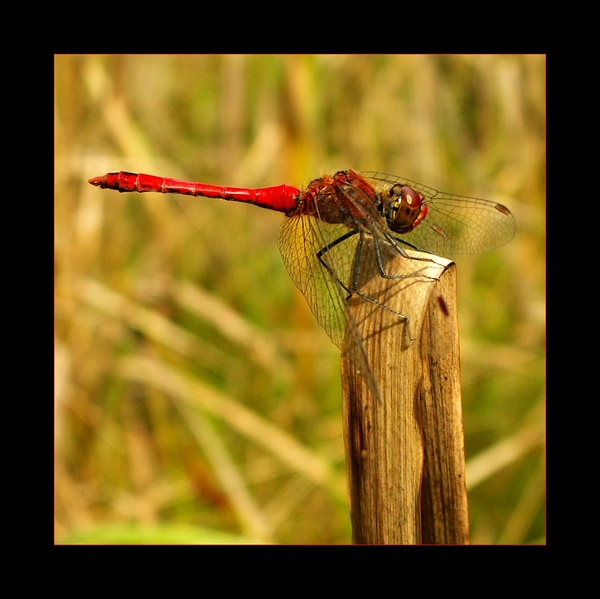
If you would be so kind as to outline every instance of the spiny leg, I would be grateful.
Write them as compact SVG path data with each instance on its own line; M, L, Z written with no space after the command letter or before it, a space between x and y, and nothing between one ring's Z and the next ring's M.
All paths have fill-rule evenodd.
M390 279L405 279L415 277L420 277L434 281L439 281L439 278L430 276L417 272L406 274L388 274L385 270L379 244L380 240L374 237L373 238L377 263L380 274L383 278ZM411 260L427 262L437 264L437 262L430 258L414 256L408 255L406 251L398 242L402 243L417 251L421 251L413 245L386 234L385 241L388 243L403 256Z
M316 255L317 258L322 265L329 273L333 280L343 288L348 293L347 299L354 293L349 289L345 283L341 281L334 269L327 264L323 257L325 254L337 245L353 236L359 232L358 230L351 230L344 234L331 243L329 243L318 251Z
M410 335L409 322L409 317L395 310L367 295L358 290L358 282L360 265L364 240L364 231L359 229L350 231L318 251L316 255L319 261L328 272L333 279L346 291L347 295L346 300L355 295L383 309L387 310L403 321L405 324L407 336L411 343L415 339ZM327 252L337 245L348 239L357 233L359 234L353 264L350 287L340 280L333 268L329 266L323 258ZM379 272L382 277L388 279L398 279L409 278L415 276L421 276L433 280L438 280L431 277L416 274L404 275L387 275L384 269L382 259L377 240L374 238L376 258ZM392 246L396 249L404 256L410 259L413 259L401 248L395 244ZM423 260L432 261L427 259L421 259Z

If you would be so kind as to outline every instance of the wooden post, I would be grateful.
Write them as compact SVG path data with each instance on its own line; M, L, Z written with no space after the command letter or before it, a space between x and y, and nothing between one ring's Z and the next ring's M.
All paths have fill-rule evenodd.
M396 253L387 260L385 272L415 275L404 279L388 279L378 276L358 282L361 293L408 317L408 328L398 315L356 295L349 299L349 329L342 353L343 413L350 509L354 544L371 544L467 543L465 479L460 404L460 379L455 292L455 267L450 261L430 254L410 252L411 256L430 259L425 261L406 258ZM377 396L373 394L364 373L365 362L352 344L357 335L361 338L365 357L378 389ZM361 257L361 265L373 264L363 270L377 273L373 244L366 242ZM441 432L460 437L440 442L436 436ZM459 484L453 485L437 476L448 477ZM440 410L445 416L443 426L438 422ZM448 528L462 533L446 534ZM448 510L448 500L456 507ZM450 376L446 368L454 369Z
M456 292L456 267L452 263L442 276L430 298L421 336L423 373L420 397L420 409L425 455L421 502L422 544L469 544L468 509L465 472L464 437L461 397L460 360Z

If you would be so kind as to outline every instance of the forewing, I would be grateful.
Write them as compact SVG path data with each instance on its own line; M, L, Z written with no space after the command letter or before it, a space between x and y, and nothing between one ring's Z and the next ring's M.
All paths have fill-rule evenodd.
M362 172L365 177L381 191L394 184L408 185L424 196L428 212L424 220L412 231L406 234L395 236L400 240L422 250L442 255L449 253L478 253L490 250L505 244L514 236L516 228L514 217L506 207L496 202L441 192L417 182L384 173L370 172Z

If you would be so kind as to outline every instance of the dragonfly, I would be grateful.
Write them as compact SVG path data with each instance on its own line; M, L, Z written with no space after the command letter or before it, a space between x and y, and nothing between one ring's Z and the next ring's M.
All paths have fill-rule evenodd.
M362 342L348 310L348 300L354 296L394 313L408 326L408 317L396 312L382 301L361 292L359 282L378 276L388 279L402 279L416 275L391 271L386 265L395 254L409 257L407 250L418 250L433 254L478 253L494 249L510 241L516 230L515 220L508 207L493 201L441 192L406 178L374 171L357 171L348 169L314 179L305 189L285 185L257 188L228 187L124 171L108 173L88 180L91 185L121 192L156 192L244 202L283 213L284 218L278 239L278 246L288 273L306 299L313 314L335 344L341 349L350 329L356 345ZM363 259L363 249L368 239L373 245L376 260ZM354 353L364 357L363 350Z

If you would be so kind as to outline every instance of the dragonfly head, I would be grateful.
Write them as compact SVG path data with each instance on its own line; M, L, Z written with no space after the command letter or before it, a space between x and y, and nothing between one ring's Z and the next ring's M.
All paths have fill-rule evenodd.
M424 197L408 185L394 184L386 193L388 197L386 199L387 210L386 219L391 230L397 233L404 234L411 231L423 220L427 213L427 207L424 203Z

